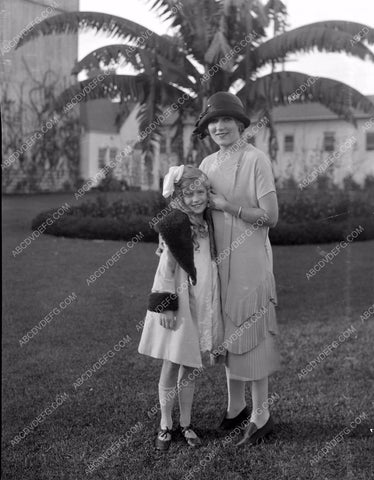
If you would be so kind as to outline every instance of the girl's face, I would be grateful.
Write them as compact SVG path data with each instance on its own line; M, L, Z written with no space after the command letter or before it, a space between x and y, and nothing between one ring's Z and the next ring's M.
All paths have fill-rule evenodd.
M183 199L186 206L195 214L202 214L207 207L208 201L208 192L206 188L202 183L197 185L193 183L188 186L182 190L183 194Z
M208 129L212 139L216 143L220 146L226 147L231 145L236 142L240 138L240 134L239 127L237 122L234 118L225 116L226 117L218 117L213 119L208 125Z

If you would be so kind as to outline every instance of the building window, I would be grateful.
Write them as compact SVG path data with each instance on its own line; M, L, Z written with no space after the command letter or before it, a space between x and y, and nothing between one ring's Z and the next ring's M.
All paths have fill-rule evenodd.
M324 138L323 147L324 151L332 152L335 148L335 132L324 132Z
M366 149L367 151L371 150L374 150L374 132L367 132L366 135Z
M284 151L287 152L293 152L294 150L294 135L285 135L284 140Z
M105 167L106 163L106 148L99 148L98 153L98 165L99 169Z
M110 162L115 162L116 157L118 150L117 148L110 148L109 153L109 158Z

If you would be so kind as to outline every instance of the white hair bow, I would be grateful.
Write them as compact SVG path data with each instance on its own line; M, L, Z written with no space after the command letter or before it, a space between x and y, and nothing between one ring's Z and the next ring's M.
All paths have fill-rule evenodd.
M184 166L185 165L181 165L179 166L173 166L169 168L169 172L166 175L164 179L163 186L163 191L162 193L163 197L167 198L173 194L175 188L174 185L176 183L180 180L183 174Z

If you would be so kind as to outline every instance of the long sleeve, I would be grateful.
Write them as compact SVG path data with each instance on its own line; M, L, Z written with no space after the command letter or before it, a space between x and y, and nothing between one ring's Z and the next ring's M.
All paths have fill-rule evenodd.
M166 244L165 244L160 237L160 243L157 252L160 256L159 264L156 272L152 290L149 296L148 303L148 310L160 313L166 310L177 311L179 306L178 297L176 293L175 278L175 271L177 263Z
M175 293L176 290L175 285L175 271L177 263L174 257L171 253L168 247L165 242L163 242L161 237L161 240L159 250L162 250L152 289L152 292L164 292Z

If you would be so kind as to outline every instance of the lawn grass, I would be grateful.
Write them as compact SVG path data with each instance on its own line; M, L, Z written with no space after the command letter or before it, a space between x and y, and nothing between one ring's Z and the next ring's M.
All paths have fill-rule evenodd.
M86 279L122 246L122 242L81 240L41 236L14 259L12 251L29 233L30 220L39 212L71 200L71 194L54 196L5 197L3 201L3 434L3 478L21 480L67 479L154 480L183 479L194 466L199 468L193 479L268 480L369 480L374 474L372 459L374 442L373 401L373 316L362 323L360 316L373 302L373 242L356 242L345 249L313 278L307 281L306 272L321 258L315 246L274 247L274 258L279 300L278 316L280 327L279 343L282 356L282 370L271 377L270 392L280 396L272 408L277 433L269 442L254 449L235 450L232 445L222 446L223 438L215 430L226 404L226 386L223 367L210 368L198 378L192 423L200 430L205 445L197 451L188 450L180 440L176 440L167 456L153 450L153 437L158 421L148 418L147 411L157 404L157 387L160 362L137 354L137 347L141 332L137 326L144 316L145 300L151 286L157 262L154 244L138 244L93 284L87 286ZM25 345L20 346L19 340L51 310L74 291L78 298ZM142 429L91 474L85 474L86 467L139 421ZM53 402L57 394L68 394L68 399L21 441L12 447L11 440ZM302 379L298 373L352 324L357 331L340 345L311 372ZM127 335L132 339L77 389L73 383L105 353ZM343 436L342 441L313 466L309 464L315 454L363 412L369 418ZM329 251L335 245L321 245L322 250Z

